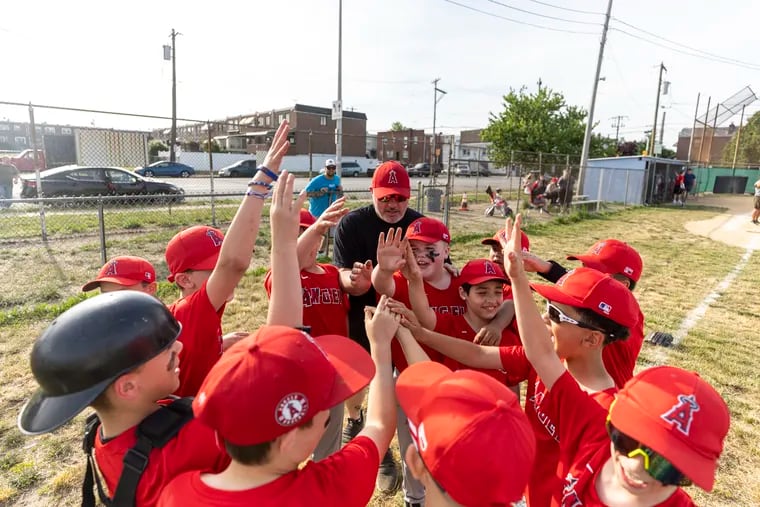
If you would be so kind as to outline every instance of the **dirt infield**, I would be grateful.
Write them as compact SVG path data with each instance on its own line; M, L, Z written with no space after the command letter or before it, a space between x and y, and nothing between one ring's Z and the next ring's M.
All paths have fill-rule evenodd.
M726 211L708 220L688 222L684 225L688 231L694 234L703 236L733 246L755 250L760 249L760 226L751 223L752 197L736 195L713 195L702 196L691 204L702 206L712 206L725 209Z

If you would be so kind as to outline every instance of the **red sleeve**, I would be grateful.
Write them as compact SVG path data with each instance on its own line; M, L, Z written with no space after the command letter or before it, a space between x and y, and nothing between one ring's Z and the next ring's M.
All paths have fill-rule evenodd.
M522 346L508 346L504 347L499 347L499 350L502 366L507 375L507 385L514 385L520 382L528 379L532 367L526 356Z

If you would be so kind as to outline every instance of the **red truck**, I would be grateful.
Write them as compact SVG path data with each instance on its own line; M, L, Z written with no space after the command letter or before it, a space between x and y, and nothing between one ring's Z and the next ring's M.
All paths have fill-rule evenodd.
M43 171L46 167L46 161L44 151L40 149L37 150L37 163L35 167L34 153L32 149L27 149L18 154L10 157L3 157L0 161L2 163L13 165L17 168L19 172L33 172L38 168Z

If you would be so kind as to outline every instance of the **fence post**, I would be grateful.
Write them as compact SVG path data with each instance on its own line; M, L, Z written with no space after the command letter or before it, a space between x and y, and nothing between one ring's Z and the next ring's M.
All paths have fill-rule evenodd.
M543 175L542 168L542 152L539 152L538 163L538 167L539 177Z
M211 133L211 122L207 120L207 143L209 159L210 185L211 202L212 226L215 227L217 226L216 222L215 203L214 188L213 165L212 140Z
M630 170L626 170L626 177L625 188L624 201L623 203L625 208L627 205L627 196L629 188L629 182Z
M421 180L417 182L417 210L421 213L423 213L423 184Z
M106 238L104 218L104 212L103 199L99 197L98 202L98 222L100 243L101 263L105 264L107 260L107 251Z
M597 213L600 210L602 198L603 182L604 172L604 168L600 168L599 178L598 191L597 198L596 209Z
M40 218L41 234L43 242L47 241L46 219L45 214L43 197L44 197L42 189L36 142L36 130L33 107L30 101L28 108L30 121L30 134L34 160L37 191L37 196L39 199L39 214Z

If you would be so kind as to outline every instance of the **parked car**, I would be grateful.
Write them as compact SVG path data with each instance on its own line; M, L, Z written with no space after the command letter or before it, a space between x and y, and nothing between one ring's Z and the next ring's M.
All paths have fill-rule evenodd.
M162 176L181 177L186 178L195 174L195 169L187 165L176 162L160 161L135 170L135 173L147 177Z
M256 160L252 159L247 159L236 162L220 169L218 173L218 177L253 177L256 171L257 165Z
M39 172L43 197L80 196L139 195L168 194L172 196L169 200L176 202L184 201L184 190L176 185L158 180L143 177L125 169L109 167L65 166ZM34 174L26 174L21 176L22 187L21 192L21 198L35 198L38 194L37 182Z
M476 163L476 171L478 176L489 177L491 174L487 166L479 163Z
M472 174L469 164L465 163L456 163L454 170L454 176L463 176L470 177Z
M341 169L343 177L350 176L357 177L361 175L371 176L374 172L374 168L367 168L363 167L356 162L349 161L341 162Z
M430 176L430 163L422 163L418 163L408 169L409 176Z

